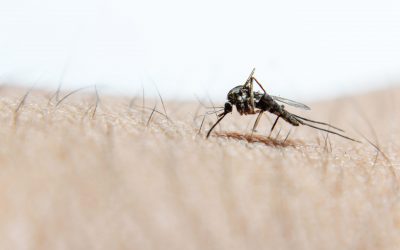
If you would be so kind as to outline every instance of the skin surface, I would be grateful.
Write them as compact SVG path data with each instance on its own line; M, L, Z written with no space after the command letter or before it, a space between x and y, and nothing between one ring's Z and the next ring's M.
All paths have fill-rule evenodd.
M235 111L224 119L207 141L204 137L207 130L216 120L215 114L207 117L199 134L202 117L195 117L208 111L196 102L164 101L169 120L159 113L165 113L160 101L145 99L146 109L142 109L142 96L135 99L100 95L98 100L92 89L76 93L58 103L52 92L32 90L21 103L28 90L2 86L0 93L0 249L267 249L397 249L400 244L400 125L400 91L395 88L315 103L308 103L313 111L304 112L288 107L290 111L321 121L326 121L346 130L348 135L361 140L362 144L356 143L306 127L293 127L281 120L270 139L267 134L275 118L270 114L262 116L257 134L249 135L256 116L239 116ZM69 93L61 91L59 100ZM290 129L292 134L283 142ZM157 111L151 112L158 101ZM225 100L215 105L223 106ZM363 136L376 146L371 145Z

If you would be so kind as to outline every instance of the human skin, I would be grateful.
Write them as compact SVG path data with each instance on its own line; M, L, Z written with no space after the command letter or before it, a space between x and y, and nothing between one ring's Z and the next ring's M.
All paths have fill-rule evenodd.
M101 95L99 100L92 91L73 94L58 104L51 91L32 90L20 106L27 89L3 87L0 94L0 249L396 249L400 244L399 154L400 144L400 90L392 89L310 103L312 110L301 114L314 119L329 122L346 130L347 134L363 142L356 143L306 127L293 127L281 120L270 138L267 132L274 117L268 114L262 119L252 141L248 136L256 116L240 116L234 112L225 119L208 140L204 138L207 130L215 120L215 115L207 116L200 131L201 114L208 111L196 101L181 102L165 99L165 111L159 100L146 100L144 109L140 95L131 104L131 98ZM283 142L290 129L290 136ZM157 111L153 112L155 102Z

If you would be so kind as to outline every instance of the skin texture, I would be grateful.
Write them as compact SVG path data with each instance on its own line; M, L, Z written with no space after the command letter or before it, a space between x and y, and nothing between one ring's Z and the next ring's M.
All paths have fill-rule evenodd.
M399 155L400 143L400 90L390 89L309 104L313 111L303 112L289 108L293 112L321 121L326 121L345 129L348 134L364 142L359 144L309 128L292 127L281 120L269 139L266 134L276 117L264 114L256 133L251 137L250 132L256 116L240 116L235 112L224 119L209 139L205 140L205 133L216 120L215 115L207 116L199 133L202 117L195 117L207 111L195 101L191 102L164 101L168 119L159 113L165 113L160 100L154 113L155 100L145 99L146 108L142 107L142 96L136 98L104 96L97 98L92 89L72 94L58 104L52 92L33 90L26 95L27 89L1 87L0 93L0 249L397 249L400 244L400 159ZM61 92L59 100L69 92ZM283 142L290 129L292 134ZM215 105L223 105L224 100Z

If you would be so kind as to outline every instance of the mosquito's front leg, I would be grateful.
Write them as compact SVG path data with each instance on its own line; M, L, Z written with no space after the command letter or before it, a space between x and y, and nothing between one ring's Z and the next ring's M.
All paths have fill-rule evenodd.
M255 70L255 68L253 68L253 69L244 85L243 84L243 88L247 88L248 91L249 89L250 103L250 112L251 114L255 114L255 108L253 86L253 81L254 77L253 77Z

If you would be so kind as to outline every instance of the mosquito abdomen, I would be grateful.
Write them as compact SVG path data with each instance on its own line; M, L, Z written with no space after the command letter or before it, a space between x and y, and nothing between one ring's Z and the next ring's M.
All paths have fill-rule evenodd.
M285 110L283 110L281 117L283 119L289 123L294 126L299 126L301 123L301 121L300 121L292 114Z

